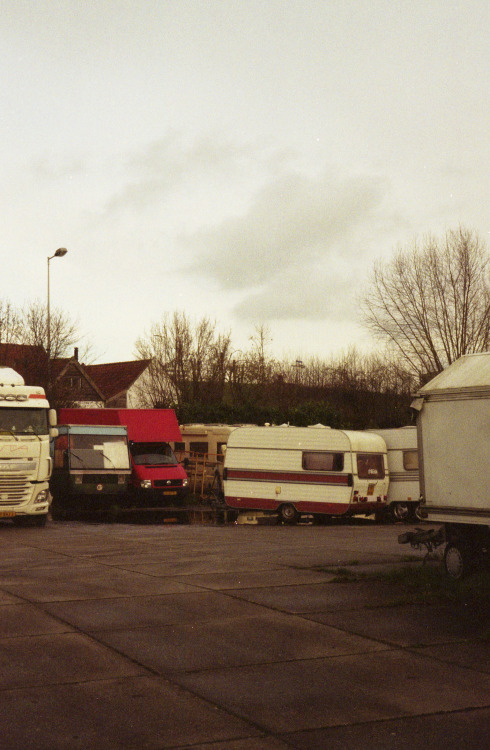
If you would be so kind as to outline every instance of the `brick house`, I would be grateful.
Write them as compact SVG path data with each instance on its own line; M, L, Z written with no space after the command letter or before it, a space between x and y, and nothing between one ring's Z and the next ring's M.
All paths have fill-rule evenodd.
M137 383L149 365L151 360L140 360L93 365L84 365L78 361L78 349L75 348L73 357L66 359L56 359L51 362L51 380L56 397L56 402L78 406L87 406L126 408L138 406L135 392ZM11 367L21 374L27 384L46 386L47 374L46 354L44 348L18 344L0 344L0 366Z

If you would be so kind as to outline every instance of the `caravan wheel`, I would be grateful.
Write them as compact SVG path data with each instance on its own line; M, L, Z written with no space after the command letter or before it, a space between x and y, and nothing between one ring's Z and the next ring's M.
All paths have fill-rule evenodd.
M292 504L285 504L280 507L278 511L280 520L284 523L290 525L295 524L299 521L300 515L296 509Z
M392 510L393 516L395 520L404 522L408 520L411 512L409 503L395 503Z

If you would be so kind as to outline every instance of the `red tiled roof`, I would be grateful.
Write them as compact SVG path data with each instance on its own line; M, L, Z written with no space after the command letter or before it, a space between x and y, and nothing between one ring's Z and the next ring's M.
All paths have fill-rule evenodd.
M85 365L83 366L92 380L102 392L106 399L113 398L119 394L129 389L150 364L151 360L134 360L136 361L121 362L93 365Z

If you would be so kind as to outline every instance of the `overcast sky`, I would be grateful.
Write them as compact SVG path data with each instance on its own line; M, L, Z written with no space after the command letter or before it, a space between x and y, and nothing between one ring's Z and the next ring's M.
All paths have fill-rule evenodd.
M19 307L36 299L46 301L47 257L62 245L69 253L50 262L51 306L67 312L92 344L99 362L133 359L135 341L166 313L185 311L193 321L209 315L223 332L230 330L236 348L246 347L256 325L268 325L276 357L327 357L352 345L370 346L359 320L358 302L375 260L429 232L439 235L462 224L476 231L489 244L489 76L490 2L484 0L86 0L1 0L0 91L1 224L2 264L0 296Z

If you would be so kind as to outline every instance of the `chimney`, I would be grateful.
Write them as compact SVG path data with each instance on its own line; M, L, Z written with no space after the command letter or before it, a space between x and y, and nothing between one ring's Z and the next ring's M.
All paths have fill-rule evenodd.
M79 351L78 347L75 347L74 350L74 360L78 362Z

